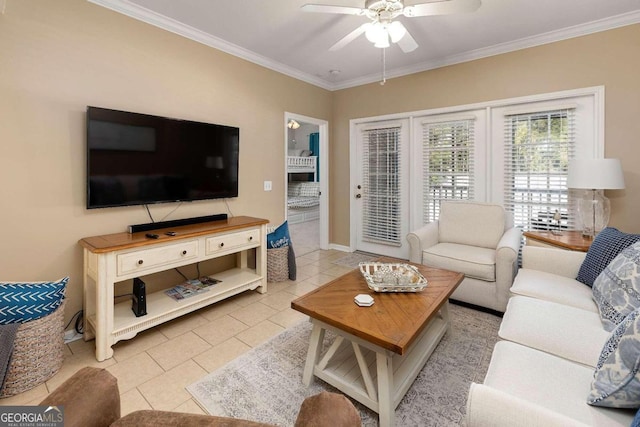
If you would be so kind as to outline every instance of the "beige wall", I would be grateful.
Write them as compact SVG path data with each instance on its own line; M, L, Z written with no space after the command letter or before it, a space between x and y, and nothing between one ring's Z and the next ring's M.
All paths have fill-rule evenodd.
M5 15L0 15L0 209L0 280L47 280L69 275L67 319L82 306L82 251L76 241L86 236L125 231L127 225L150 222L143 207L112 208L88 211L85 207L85 109L90 105L236 126L240 127L240 179L239 198L228 201L233 214L259 216L277 223L284 218L284 111L327 120L331 117L331 93L92 4L84 0L7 0ZM218 201L184 204L166 219L174 219L226 212L225 203ZM170 213L176 204L151 206L151 212L157 220ZM273 180L274 192L262 192L263 180Z
M621 158L626 184L626 190L606 192L612 203L612 215L610 224L628 232L640 232L640 222L637 218L640 211L640 139L640 80L638 72L640 68L640 24L447 67L390 80L383 86L377 83L334 92L331 126L330 161L331 167L330 242L349 246L349 204L350 200L349 175L349 120L359 118L480 102L571 89L603 85L605 89L605 156Z

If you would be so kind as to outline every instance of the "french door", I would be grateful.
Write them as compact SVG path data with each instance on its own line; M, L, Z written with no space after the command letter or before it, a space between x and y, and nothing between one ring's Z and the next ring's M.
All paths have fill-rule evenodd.
M408 154L409 140L409 120L400 120L359 125L357 131L357 140L354 153L357 165L352 184L352 210L357 223L356 227L355 250L402 258L408 258L408 246L406 242L409 220L409 158Z

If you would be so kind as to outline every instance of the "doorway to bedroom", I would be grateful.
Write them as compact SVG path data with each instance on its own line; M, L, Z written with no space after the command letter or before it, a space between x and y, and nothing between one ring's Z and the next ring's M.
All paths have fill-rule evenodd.
M285 217L288 221L291 237L297 257L320 249L328 249L328 155L327 151L328 141L328 122L322 120L291 113L285 113L285 195Z

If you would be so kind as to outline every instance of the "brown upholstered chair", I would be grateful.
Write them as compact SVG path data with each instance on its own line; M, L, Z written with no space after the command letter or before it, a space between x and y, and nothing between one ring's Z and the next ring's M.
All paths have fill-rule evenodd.
M270 425L251 421L222 417L153 410L143 410L134 412L120 418L120 399L116 378L104 369L85 367L76 373L50 394L41 404L51 406L64 405L65 427L166 427L172 426L191 427L216 426L214 427L257 427ZM323 392L305 399L301 407L296 422L295 427L318 427L322 426L341 427L352 427L361 426L361 420L358 412L351 402L344 396L336 393Z

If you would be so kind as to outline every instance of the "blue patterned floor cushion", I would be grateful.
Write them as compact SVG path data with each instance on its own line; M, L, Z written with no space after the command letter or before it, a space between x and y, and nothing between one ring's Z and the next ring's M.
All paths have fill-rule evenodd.
M578 273L577 280L591 287L596 279L608 264L624 249L640 240L640 235L624 233L612 227L607 227L596 236L590 247Z
M595 280L592 291L593 298L597 305L604 329L611 331L619 324L633 311L640 307L640 241L625 249L617 255Z
M596 367L590 393L586 403L597 406L616 408L640 408L640 376L638 372L640 365L640 311L636 310L627 316L613 332L605 344Z
M43 317L51 313L61 304L64 297L65 288L69 278L66 277L54 282L31 282L27 283L5 282L0 282L0 324L23 323Z

